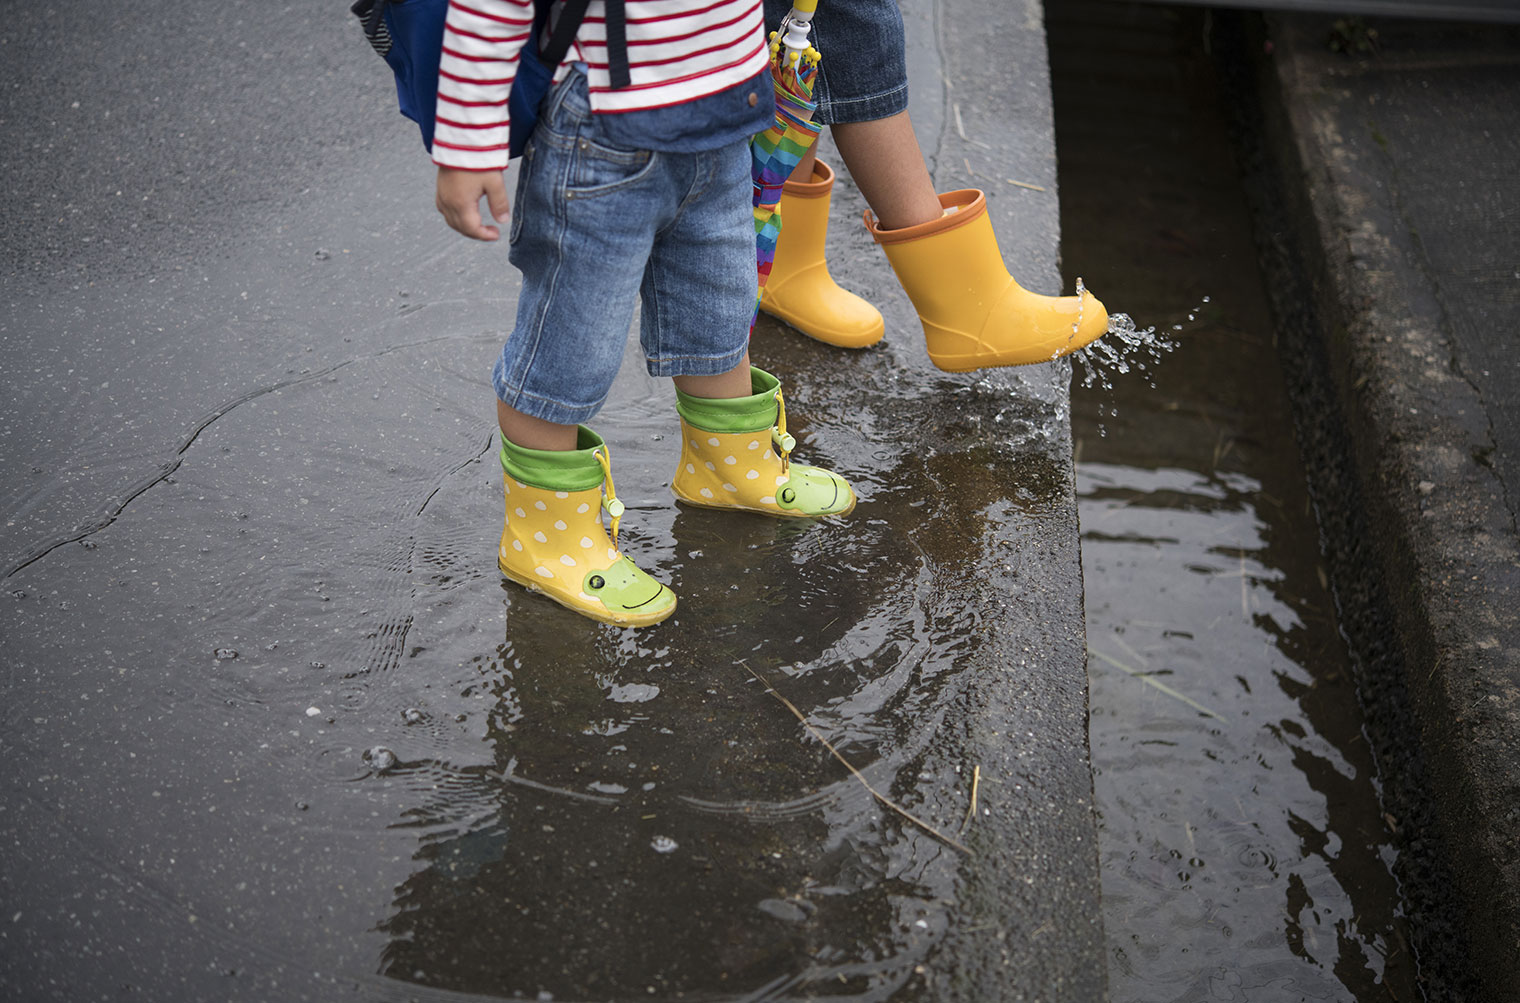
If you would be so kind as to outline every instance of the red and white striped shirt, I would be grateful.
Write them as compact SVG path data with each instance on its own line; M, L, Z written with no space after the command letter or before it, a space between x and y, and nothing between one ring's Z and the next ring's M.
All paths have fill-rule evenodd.
M625 0L626 36L631 85L615 90L610 86L604 0L592 0L570 53L554 77L560 80L574 61L587 63L590 100L593 112L610 113L660 108L700 99L748 80L767 67L768 53L762 0ZM520 56L531 35L534 11L533 0L450 0L442 51L433 160L441 166L477 170L504 169L508 164L509 126L508 98Z

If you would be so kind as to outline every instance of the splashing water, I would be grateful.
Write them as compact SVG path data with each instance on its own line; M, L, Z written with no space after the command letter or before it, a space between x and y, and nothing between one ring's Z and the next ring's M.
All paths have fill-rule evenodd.
M1154 365L1159 363L1163 354L1173 352L1178 343L1158 332L1154 326L1140 329L1128 314L1114 313L1110 314L1106 334L1070 356L1083 372L1082 386L1090 389L1096 382L1104 391L1113 391L1113 375L1126 375L1132 371L1147 372ZM1201 305L1188 311L1188 321L1195 321ZM1082 296L1083 286L1080 278L1077 282L1077 295ZM1173 330L1181 331L1184 325L1174 324ZM1209 303L1209 297L1203 297L1202 304Z

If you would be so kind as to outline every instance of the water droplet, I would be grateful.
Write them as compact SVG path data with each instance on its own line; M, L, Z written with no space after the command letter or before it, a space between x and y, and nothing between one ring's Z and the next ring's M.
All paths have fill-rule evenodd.
M318 260L325 261L331 258L330 252L324 249L317 249L314 256Z
M239 657L239 653L235 649L223 647L215 650L214 656L218 661L235 659Z
M80 545L85 549L90 550L96 549L98 545L94 540L85 539L80 541Z
M657 853L666 854L670 853L677 849L678 845L675 840L666 836L660 835L653 838L651 842L651 846Z
M1177 344L1150 327L1140 331L1128 315L1121 313L1110 314L1107 334L1072 355L1074 362L1084 372L1082 387L1090 387L1096 384L1106 391L1113 390L1112 374L1126 375L1132 369L1145 369L1148 364L1159 363L1162 353L1174 351Z
M395 766L397 762L397 757L393 751L383 746L376 746L364 751L363 758L364 762L372 768L376 773L383 773Z

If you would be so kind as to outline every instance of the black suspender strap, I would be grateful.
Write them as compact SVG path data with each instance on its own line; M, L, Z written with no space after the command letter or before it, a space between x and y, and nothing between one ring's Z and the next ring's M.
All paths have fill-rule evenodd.
M606 27L610 82L614 89L626 88L631 83L627 50L624 0L605 0L606 12ZM585 16L590 0L565 0L547 46L539 55L540 60L552 69L556 69L565 57Z
M610 87L617 89L628 87L631 82L627 50L625 9L623 0L606 0L606 33L609 58Z
M557 20L546 48L539 53L540 60L552 70L557 68L565 57L585 16L590 0L566 0Z

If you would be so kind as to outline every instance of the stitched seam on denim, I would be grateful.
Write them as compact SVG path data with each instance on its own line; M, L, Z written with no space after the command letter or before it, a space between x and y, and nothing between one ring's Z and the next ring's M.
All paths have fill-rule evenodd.
M561 424L582 424L594 417L605 406L606 400L605 396L598 401L586 404L574 404L550 397L533 393L524 389L519 385L510 387L514 401L520 402L525 400L548 405L552 413L562 416L568 416L567 420L549 419ZM511 406L516 406L511 402L507 402Z
M688 183L687 192L676 209L669 223L655 232L656 243L661 241L679 226L686 210L697 196L692 193L692 185ZM681 154L680 157L684 159L686 168L691 169L693 160L701 154Z
M882 102L888 99L893 98L900 94L906 94L908 90L908 85L904 83L887 90L864 96L842 99L826 98L827 105L841 107Z
M866 96L846 99L837 99L825 98L819 102L816 114L823 119L825 124L834 124L834 112L854 113L866 108L874 113L870 116L859 121L871 121L898 113L907 107L907 84L901 84L889 90ZM853 121L839 124L855 124Z
M575 193L575 198L597 198L646 181L657 166L658 152L648 151L650 157L641 168L629 177L603 185L584 187L566 186L565 191ZM572 155L579 164L579 154L572 150Z
M568 214L564 205L567 199L556 198L549 217L555 225L555 249L553 270L546 280L535 308L531 346L519 366L515 381L520 389L532 367L543 339L548 312L558 287L560 274L565 265L564 244L569 225ZM570 166L569 158L559 158L562 176L552 189L555 193L566 191Z
M658 277L663 274L659 264L661 249L660 235L657 233L652 241L645 268L648 291L644 298L644 308L643 315L648 317L647 324L641 316L641 327L653 332L653 352L650 345L644 342L641 335L641 345L646 357L646 367L652 360L661 357L664 343L663 309L660 300Z
M696 375L702 376L717 375L728 372L743 358L747 346L742 346L731 352L717 355L685 355L648 359L646 365L652 376L665 377ZM685 372L677 371L692 362L711 363L702 367L701 372Z

